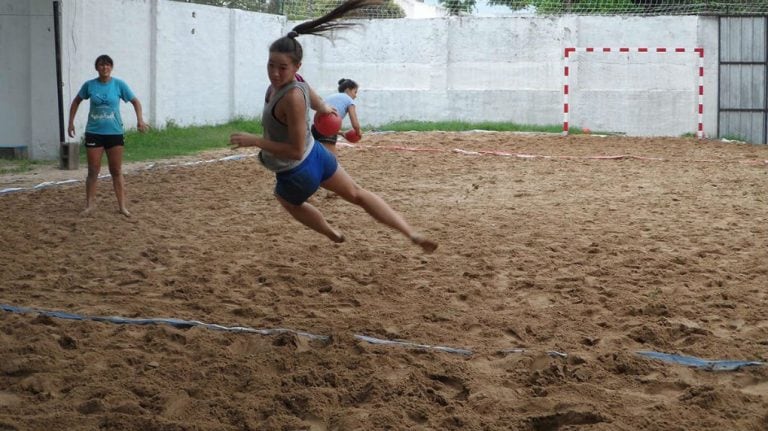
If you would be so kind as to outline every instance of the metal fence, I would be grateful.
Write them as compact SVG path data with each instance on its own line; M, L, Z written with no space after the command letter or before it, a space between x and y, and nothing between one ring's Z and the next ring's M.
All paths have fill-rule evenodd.
M323 15L341 4L343 0L173 0L188 3L201 4L240 9L250 11L282 15L286 16L292 20L303 20L315 18ZM406 18L406 12L392 0L387 0L382 6L366 8L349 15L349 18L387 19L392 18Z
M354 18L386 19L411 17L407 11L412 9L413 4L432 8L432 16L471 16L477 13L479 4L493 5L511 15L564 15L568 14L593 15L728 15L763 16L768 15L768 0L577 0L434 0L430 3L418 0L387 0L382 6L370 8L359 12ZM293 20L303 20L321 16L340 4L343 0L174 0L190 3L211 5L274 14L284 15Z

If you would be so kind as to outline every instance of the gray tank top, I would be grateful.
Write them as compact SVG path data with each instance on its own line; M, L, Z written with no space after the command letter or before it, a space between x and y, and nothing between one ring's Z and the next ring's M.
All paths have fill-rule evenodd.
M300 164L310 153L314 145L315 141L310 131L310 126L309 113L310 107L309 88L306 83L295 81L285 86L273 94L268 102L265 104L262 116L262 125L264 129L264 138L277 142L284 143L288 143L288 127L277 119L273 114L276 105L285 95L290 90L297 87L301 90L304 96L306 107L306 121L305 146L303 155L301 160L285 159L277 157L273 154L267 151L262 149L259 154L259 158L262 164L268 169L274 172L280 172L292 169Z

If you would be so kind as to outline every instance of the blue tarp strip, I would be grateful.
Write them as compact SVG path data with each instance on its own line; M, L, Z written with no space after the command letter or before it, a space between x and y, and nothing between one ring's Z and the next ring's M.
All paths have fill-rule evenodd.
M211 324L198 321L172 318L129 318L117 316L84 316L67 312L43 310L34 308L24 307L17 307L0 303L0 309L10 312L27 314L32 313L52 317L74 320L87 320L120 324L146 325L155 324L165 324L180 328L188 328L196 326L214 330L233 332L255 333L262 335L271 335L285 333L290 333L311 339L328 340L327 336L316 335L305 332L282 328L256 329L248 327L236 326L226 326L215 324Z
M441 346L436 346L428 345L396 340L389 340L376 338L364 335L356 334L354 338L373 344L384 345L394 345L423 350L433 350L469 356L473 354L471 350L456 348Z
M36 314L45 316L72 320L104 322L118 324L147 325L164 324L183 329L197 326L213 330L241 333L252 333L262 335L271 335L287 333L315 340L330 341L330 336L317 335L306 332L283 328L265 328L259 329L241 326L228 326L206 323L200 321L171 318L130 318L118 316L85 316L69 312L45 310L28 307L18 307L0 303L0 310L22 314ZM694 357L650 351L638 351L639 355L650 358L711 371L733 371L748 366L758 366L766 364L758 361L722 360L706 360ZM474 355L473 350L416 343L406 341L382 339L355 333L354 338L371 344L382 345L391 345L424 350L431 350L467 356ZM499 350L499 353L524 353L527 349L517 348ZM546 351L548 355L552 357L566 358L568 354L556 351Z
M652 351L638 351L637 353L642 356L663 361L692 367L710 371L734 371L747 366L760 366L766 364L758 361L726 360L705 360L700 358L675 354L670 354Z

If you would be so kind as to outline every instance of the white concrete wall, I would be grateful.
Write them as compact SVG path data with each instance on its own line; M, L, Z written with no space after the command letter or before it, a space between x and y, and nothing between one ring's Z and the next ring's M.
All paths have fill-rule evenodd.
M30 83L29 78L30 38L27 30L29 23L29 4L7 0L0 0L0 145L26 145L30 127L30 121L29 112L30 108L29 93Z
M564 17L456 18L413 21L403 20L368 21L360 31L345 34L346 40L332 43L322 39L303 37L305 74L321 94L336 92L334 85L340 77L355 79L361 86L357 110L364 124L377 125L399 120L425 120L499 121L526 124L558 124L563 122L563 50L567 47L705 47L705 131L712 136L716 129L717 18L681 17ZM697 125L698 56L690 53L650 53L577 53L571 57L570 96L570 123L580 127L638 135L678 135L695 132Z
M232 103L232 117L260 117L263 108L265 91L268 85L268 80L266 74L266 67L268 59L268 48L275 38L282 33L285 23L285 18L280 16L248 13L239 11L234 15L233 43L232 41L234 59L232 71L233 75L231 92L233 96Z
M705 47L705 129L710 135L716 131L717 83L714 72L717 68L717 18L683 17L572 17L564 27L578 29L565 38L572 46L648 48L664 47L673 50L678 47L687 48L687 53L645 53L576 53L571 56L570 102L572 123L595 130L623 132L632 135L676 135L695 132L698 121L698 74L699 56L690 48ZM712 31L713 37L699 37Z
M65 0L62 5L62 73L65 120L68 121L70 104L85 81L98 77L94 63L98 55L107 54L114 60L112 76L124 80L142 103L145 113L145 120L149 120L152 114L150 92L153 81L151 61L153 51L152 42L153 21L152 8L153 0ZM78 142L84 133L90 100L80 103L75 122L77 135L75 139L67 137L67 141ZM126 128L136 128L136 116L131 104L121 102L121 115Z
M0 146L10 146L25 145L30 157L36 159L51 159L58 157L59 133L55 59L53 9L52 2L48 0L32 0L21 2L14 0L0 0Z
M334 43L323 38L307 36L299 38L306 51L301 72L321 94L335 93L339 78L352 78L361 85L357 108L364 125L377 126L396 120L437 120L491 121L546 125L562 124L563 51L565 47L705 47L705 132L715 135L717 80L717 17L563 17L457 17L414 20L364 20L356 30L344 31ZM155 127L221 123L236 117L259 117L268 83L265 71L268 45L295 25L283 17L163 0L62 0L63 92L66 118L70 104L83 82L96 76L93 63L98 54L109 54L115 61L114 75L125 80L144 105L146 120ZM638 135L678 135L696 131L697 59L694 54L576 54L571 58L571 125ZM32 144L34 158L55 158L58 153L58 129L55 87L48 83L54 77L52 24L50 0L0 1L0 124L0 144L18 142ZM76 120L77 142L84 129L88 104L82 104ZM121 106L127 128L135 128L135 116L129 103Z
M223 123L235 117L254 117L259 116L267 83L265 72L268 44L284 27L285 17L252 13L237 10L161 0L67 0L63 14L66 32L64 39L64 92L68 107L84 81L97 76L93 64L96 57L104 53L110 55L116 63L112 75L126 81L143 105L145 118L152 126L161 128L173 123L180 126ZM121 113L127 128L135 128L136 120L132 105L121 104ZM79 134L85 129L86 114L78 112L76 127ZM114 23L108 28L94 23ZM88 110L85 102L79 110Z
M183 3L159 2L157 10L157 41L156 80L157 84L154 122L160 125L170 122L182 125L226 122L232 115L231 108L232 52L230 22L233 11L225 8L210 7Z

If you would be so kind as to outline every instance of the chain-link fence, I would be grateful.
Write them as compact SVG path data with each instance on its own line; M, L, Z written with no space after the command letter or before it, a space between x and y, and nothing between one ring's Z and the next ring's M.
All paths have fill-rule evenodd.
M306 20L321 16L340 5L344 0L174 0L188 3L203 4L240 9L250 11L283 15L292 20ZM392 18L405 18L406 14L403 8L396 4L394 0L387 0L382 6L364 8L348 15L349 18L385 19Z
M573 0L438 0L430 4L417 0L388 0L381 6L364 9L350 16L356 18L384 19L416 17L471 16L477 12L479 3L503 9L506 15L514 14L523 15L559 15L568 14L591 15L768 15L768 0ZM340 4L344 0L175 0L190 3L213 5L287 16L290 20L305 20L323 15Z
M580 1L575 0L489 0L489 4L506 6L512 9L531 8L539 14L569 14L592 15L711 15L748 14L763 15L768 13L768 0L747 1L741 0L720 0L716 1L702 0L587 0Z

